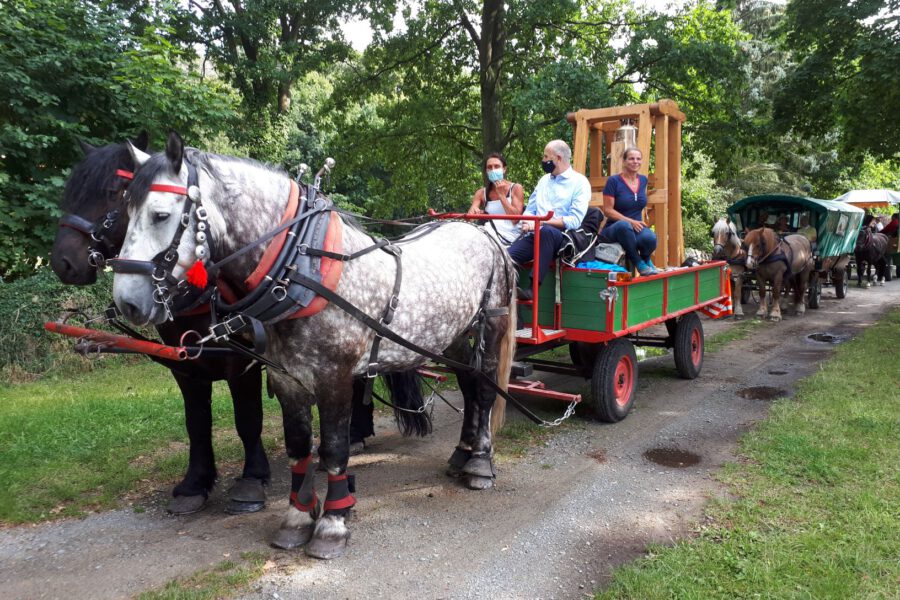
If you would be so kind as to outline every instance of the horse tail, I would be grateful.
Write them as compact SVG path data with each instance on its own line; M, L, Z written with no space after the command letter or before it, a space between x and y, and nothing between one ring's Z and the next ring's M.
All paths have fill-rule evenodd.
M395 418L402 435L424 437L432 432L432 420L431 415L423 410L425 402L421 389L420 379L415 369L384 374L383 379L388 389L394 409Z
M516 277L515 270L504 249L504 266L507 271L507 281L512 282L509 293L508 310L508 327L500 343L498 366L497 382L501 389L506 391L508 387L511 369L516 347L517 313L516 296L514 292ZM505 418L506 400L502 395L497 394L491 413L491 430L493 436L502 428Z

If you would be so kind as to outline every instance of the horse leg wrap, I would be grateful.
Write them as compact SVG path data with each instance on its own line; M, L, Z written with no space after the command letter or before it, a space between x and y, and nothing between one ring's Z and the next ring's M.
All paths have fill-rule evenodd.
M348 509L356 504L356 500L352 494L355 490L355 476L345 474L339 475L328 475L328 488L326 500L324 506L324 511L336 511Z
M490 455L486 453L472 453L471 457L465 464L462 470L466 474L482 477L493 478L496 474Z
M290 503L301 512L313 513L316 507L318 500L314 486L315 474L308 469L311 459L311 455L309 455L298 462L291 467L292 475L292 481L290 497Z

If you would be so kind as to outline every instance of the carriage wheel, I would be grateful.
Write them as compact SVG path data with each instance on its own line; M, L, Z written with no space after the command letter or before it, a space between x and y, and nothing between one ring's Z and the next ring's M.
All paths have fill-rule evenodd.
M885 268L884 275L885 281L888 282L892 281L893 277L893 266L892 261L888 258Z
M849 285L848 280L850 279L847 273L842 269L840 270L835 270L832 275L835 288L836 297L839 299L846 297Z
M595 415L598 420L611 423L618 422L626 417L633 405L638 373L637 359L633 345L629 340L618 338L602 346L596 356L591 383L591 389Z
M676 368L680 377L687 379L693 379L698 376L702 368L704 353L704 335L701 322L697 314L692 312L685 315L679 320L676 330L673 351Z
M750 302L752 297L752 289L748 282L744 282L742 286L740 302L743 304L746 304Z
M821 299L822 285L817 276L814 275L810 280L808 286L808 305L810 309L817 309L820 307Z

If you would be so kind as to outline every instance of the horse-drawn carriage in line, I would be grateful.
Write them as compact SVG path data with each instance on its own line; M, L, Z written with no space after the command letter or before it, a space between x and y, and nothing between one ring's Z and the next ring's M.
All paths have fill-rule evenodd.
M863 189L850 191L840 196L836 200L842 201L867 211L874 209L895 213L900 211L900 193L892 190L882 189ZM885 270L883 274L885 281L891 281L895 271L900 276L900 237L895 235L886 239L887 245L885 252ZM858 280L861 284L861 274L856 268L856 263L854 259L848 267L848 279L852 270L856 270ZM871 282L871 264L867 264L867 274Z
M778 233L782 235L797 234L805 235L811 242L814 264L808 283L808 306L814 309L820 306L822 285L834 284L836 298L845 298L848 287L847 267L852 257L864 214L863 210L843 202L780 194L768 194L747 197L731 205L728 209L728 213L740 237L750 230L763 225L773 227L780 224L784 229ZM746 303L753 285L747 280L753 274L745 270L741 301Z

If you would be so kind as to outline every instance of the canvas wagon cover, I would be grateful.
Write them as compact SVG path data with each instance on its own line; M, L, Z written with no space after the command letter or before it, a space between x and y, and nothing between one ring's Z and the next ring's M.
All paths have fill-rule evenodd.
M772 214L783 212L795 212L808 209L815 220L810 222L817 228L817 255L821 257L838 256L853 252L864 214L861 208L836 200L822 200L813 198L779 194L769 194L748 197L736 202L727 209L732 218L739 215L744 226L750 221L751 212L755 215L761 210L765 210Z

